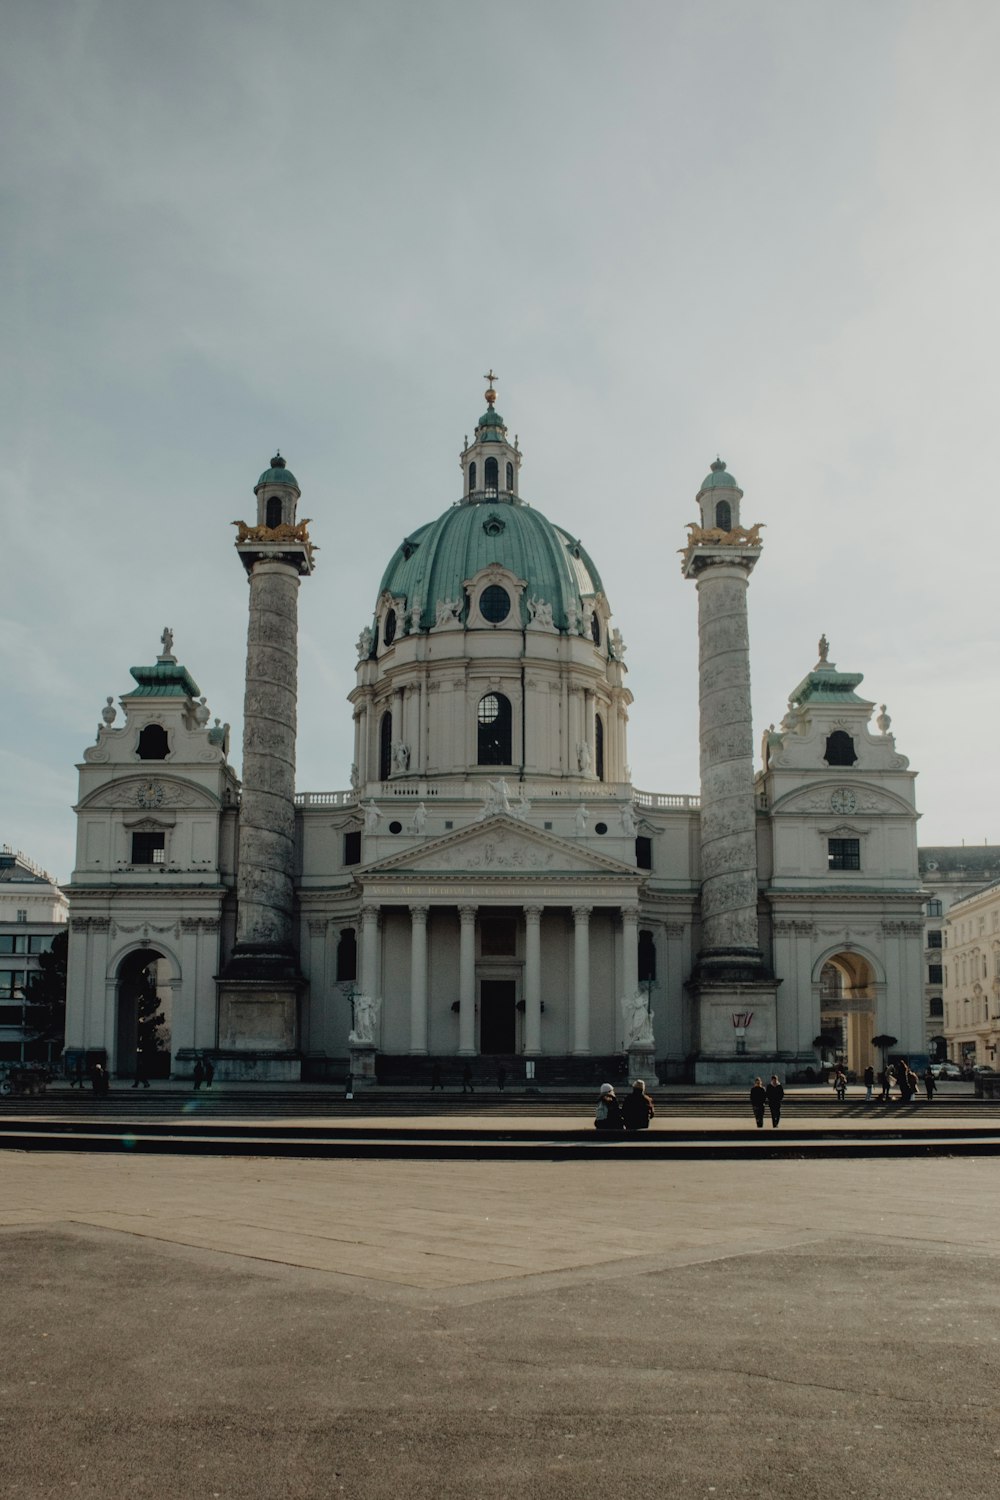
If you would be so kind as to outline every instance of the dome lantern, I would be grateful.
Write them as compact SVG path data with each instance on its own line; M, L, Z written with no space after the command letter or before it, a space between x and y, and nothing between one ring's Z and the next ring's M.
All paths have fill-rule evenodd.
M497 394L494 383L498 377L491 369L484 377L489 384L485 394L487 408L477 423L472 443L467 442L460 455L460 465L463 475L462 504L489 503L518 504L518 479L521 457L516 437L512 446L508 440L507 427L495 406Z

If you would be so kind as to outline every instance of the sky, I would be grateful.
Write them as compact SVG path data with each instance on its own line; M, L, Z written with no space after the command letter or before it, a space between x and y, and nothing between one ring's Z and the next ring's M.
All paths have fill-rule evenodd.
M521 496L585 543L628 647L632 780L642 791L697 792L697 602L677 557L702 479L719 453L744 489L743 521L767 524L749 595L755 736L781 717L826 634L839 669L865 673L861 693L889 710L898 749L916 770L921 844L997 843L996 463L1000 96L995 86L1000 10L992 0L506 0L170 0L8 0L0 65L2 374L0 839L67 880L74 864L76 769L107 697L129 691L131 665L151 663L170 624L177 654L240 746L247 593L229 522L254 517L253 485L278 445L297 477L319 559L300 592L299 790L345 788L353 755L354 642L371 617L384 564L402 538L459 498L458 452L483 410L484 371L497 370L498 407L524 451Z

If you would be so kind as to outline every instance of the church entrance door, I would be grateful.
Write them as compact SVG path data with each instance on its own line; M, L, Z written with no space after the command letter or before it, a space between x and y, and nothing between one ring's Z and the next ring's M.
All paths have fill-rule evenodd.
M516 981L505 979L495 980L481 980L480 985L480 1052L487 1055L512 1054L516 1051Z
M169 1077L171 1068L170 1024L170 989L164 982L167 976L168 964L161 954L151 949L143 949L125 956L119 968L117 990L116 1076L151 1079Z

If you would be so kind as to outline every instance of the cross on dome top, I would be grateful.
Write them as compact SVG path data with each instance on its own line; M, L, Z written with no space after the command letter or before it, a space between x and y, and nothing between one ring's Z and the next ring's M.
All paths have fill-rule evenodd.
M498 377L491 369L483 378L487 379L489 385L485 394L485 398L490 408L494 406L497 394L494 388L494 382Z

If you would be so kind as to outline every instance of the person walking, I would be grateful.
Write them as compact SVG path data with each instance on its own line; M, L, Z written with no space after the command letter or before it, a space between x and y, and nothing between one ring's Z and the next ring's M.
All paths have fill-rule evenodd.
M432 1066L431 1075L431 1087L430 1091L433 1092L437 1089L443 1092L443 1085L441 1068L439 1063L435 1062Z
M763 1130L764 1120L764 1112L767 1101L767 1092L761 1078L756 1076L750 1091L750 1101L757 1128Z
M611 1083L603 1083L600 1088L598 1102L595 1114L595 1128L600 1131L623 1132L625 1127L621 1107Z
M474 1093L474 1088L470 1063L466 1062L463 1068L463 1086L462 1090L463 1094L467 1092Z
M146 1088L150 1087L147 1074L148 1070L144 1060L144 1055L143 1051L140 1047L137 1051L136 1064L136 1073L132 1088L135 1089L141 1086Z
M781 1110L784 1094L784 1088L776 1074L772 1073L770 1080L765 1090L768 1106L772 1121L772 1127L777 1129L780 1119Z
M193 1084L194 1091L199 1091L205 1077L205 1072L203 1062L199 1056L195 1062L192 1074Z
M841 1103L845 1102L847 1083L847 1078L842 1065L838 1064L833 1076L833 1085L836 1095L837 1101Z
M497 1083L498 1091L502 1092L504 1091L507 1074L506 1067L501 1063L497 1069Z
M106 1097L110 1091L110 1081L108 1073L101 1064L97 1063L93 1067L92 1084L94 1094L100 1097Z
M631 1132L648 1129L655 1112L653 1102L645 1090L644 1080L638 1078L633 1084L631 1092L627 1095L622 1103L621 1108L625 1129Z
M895 1075L900 1094L900 1104L910 1104L912 1095L909 1082L911 1075L907 1059L898 1059L895 1065Z
M204 1069L205 1083L207 1088L212 1088L215 1070L214 1063L211 1057L206 1056L204 1059Z
M870 1065L864 1070L863 1079L866 1090L865 1103L868 1104L872 1102L875 1075L873 1067Z
M936 1080L929 1064L923 1074L923 1080L925 1088L927 1102L930 1103L936 1088Z

